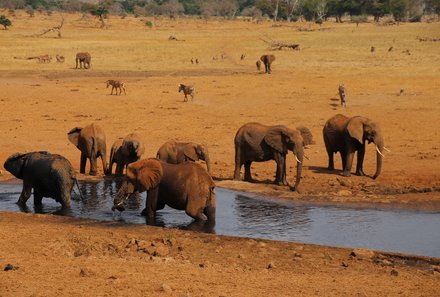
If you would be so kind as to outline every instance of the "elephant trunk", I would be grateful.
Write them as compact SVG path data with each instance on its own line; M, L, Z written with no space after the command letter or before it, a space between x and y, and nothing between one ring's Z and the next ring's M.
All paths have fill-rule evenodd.
M373 177L373 179L375 179L380 175L382 166L383 157L384 157L382 152L384 151L384 143L382 139L378 140L380 141L375 142L377 153L377 158L376 171Z
M294 186L289 189L291 190L300 193L299 185L301 178L304 155L304 152L302 146L301 149L298 149L294 151L296 162L297 160L297 169L295 185Z
M211 174L211 165L210 161L209 156L205 155L205 160L207 168L208 173Z

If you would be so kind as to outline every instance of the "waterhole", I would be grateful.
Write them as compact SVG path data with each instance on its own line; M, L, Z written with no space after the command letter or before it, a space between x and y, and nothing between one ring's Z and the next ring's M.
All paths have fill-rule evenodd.
M310 205L278 201L263 197L252 197L246 194L217 187L217 206L215 226L200 227L182 211L178 211L168 207L157 212L156 225L167 227L196 230L225 235L317 244L344 247L358 247L384 251L437 257L440 258L440 214L435 212L381 209L373 209ZM79 182L84 199L77 194L72 195L71 209L61 211L60 205L50 198L44 198L42 208L34 207L32 195L24 209L16 204L22 188L21 182L0 183L0 210L4 211L40 213L63 215L109 221L115 220L135 224L146 224L146 219L139 214L145 206L146 193L138 194L128 200L124 213L112 212L113 196L119 187L119 183L113 179L99 182Z

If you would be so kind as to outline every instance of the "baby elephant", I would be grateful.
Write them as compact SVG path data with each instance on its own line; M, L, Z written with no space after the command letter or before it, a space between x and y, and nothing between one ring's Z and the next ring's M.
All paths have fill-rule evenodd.
M67 159L60 155L54 154L47 152L31 152L26 154L16 153L10 156L4 164L4 168L16 177L23 180L23 188L17 204L24 206L29 198L33 188L34 201L34 205L41 206L43 197L49 197L54 199L64 207L70 206L71 193L76 179L75 172L71 164Z
M209 174L198 164L190 162L186 162L179 164L169 164L156 159L143 159L128 165L126 177L118 192L118 196L114 199L114 205L111 210L124 210L123 204L133 193L137 191L141 193L147 190L147 195L146 208L142 211L142 215L146 215L150 220L154 220L156 211L162 209L167 205L175 209L184 210L191 217L199 221L203 221L215 222L216 199L215 190L215 185Z
M196 161L201 160L205 161L207 168L209 174L210 172L210 161L207 146L199 144L190 142L178 142L171 140L163 144L159 149L157 153L157 158L168 163L175 164L181 163L187 161Z
M116 163L116 168L115 175L122 175L123 173L124 167L127 168L128 164L139 160L145 149L143 142L138 134L134 133L130 133L124 138L120 138L115 141L111 149L109 164L109 167L106 173L108 175L112 175L112 168L114 163Z
M192 100L194 99L194 95L195 89L193 86L188 86L181 84L178 85L178 90L179 92L183 91L184 95L184 102L187 102L188 100L187 95L190 95Z

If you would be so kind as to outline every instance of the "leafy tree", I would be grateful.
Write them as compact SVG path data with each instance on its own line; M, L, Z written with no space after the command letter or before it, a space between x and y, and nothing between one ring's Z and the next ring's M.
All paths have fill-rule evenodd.
M393 15L394 19L397 21L403 21L407 15L409 4L408 0L390 0L390 10Z
M91 6L90 11L90 12L93 16L97 16L101 22L101 28L105 27L105 25L104 18L108 15L109 11L108 6L109 8L109 3L107 2L101 2L99 3Z
M170 16L170 17L174 17L174 16L179 14L183 12L184 10L184 8L182 4L177 0L169 0L161 6L161 11L162 13Z
M440 1L438 0L425 0L425 4L426 4L425 10L429 12L435 13L440 16Z
M0 17L0 25L4 26L4 29L7 30L9 26L13 25L12 24L12 23L6 16L2 15Z

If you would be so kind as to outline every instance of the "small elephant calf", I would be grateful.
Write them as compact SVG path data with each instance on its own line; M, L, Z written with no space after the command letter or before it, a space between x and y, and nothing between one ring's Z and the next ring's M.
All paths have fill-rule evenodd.
M181 84L178 85L178 90L179 92L183 91L184 95L184 102L187 102L188 100L187 95L190 95L192 100L194 99L194 95L195 89L193 86L188 86Z

